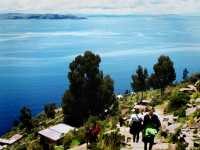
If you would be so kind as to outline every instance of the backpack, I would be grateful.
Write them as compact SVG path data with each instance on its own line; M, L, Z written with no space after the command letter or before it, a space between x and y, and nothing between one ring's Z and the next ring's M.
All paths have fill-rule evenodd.
M141 118L137 117L139 116L137 114L136 117L132 118L132 120L130 126L130 133L133 134L135 130L136 131L141 131L142 126L142 122Z
M154 136L158 133L156 129L152 128L146 128L145 133L145 137L150 137Z

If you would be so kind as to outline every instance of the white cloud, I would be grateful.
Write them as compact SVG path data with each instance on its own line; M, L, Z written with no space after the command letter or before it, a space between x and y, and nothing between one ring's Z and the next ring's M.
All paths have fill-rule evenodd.
M32 12L46 12L51 13L49 12L72 13L145 13L150 14L148 13L159 14L167 14L171 13L176 14L200 14L200 0L1 0L0 3L0 11L3 12L13 11Z

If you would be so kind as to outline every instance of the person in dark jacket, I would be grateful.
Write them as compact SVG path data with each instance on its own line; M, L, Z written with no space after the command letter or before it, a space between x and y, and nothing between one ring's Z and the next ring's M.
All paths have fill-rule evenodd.
M159 119L157 115L155 114L154 113L154 109L152 108L150 108L149 114L145 115L143 123L143 138L144 146L144 150L147 150L147 146L149 142L149 150L153 150L152 149L154 142L155 135L158 133L159 129L161 126L160 120Z

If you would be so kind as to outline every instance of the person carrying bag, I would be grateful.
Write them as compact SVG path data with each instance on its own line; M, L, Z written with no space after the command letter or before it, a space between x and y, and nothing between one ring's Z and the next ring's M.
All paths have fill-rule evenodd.
M157 115L154 114L154 109L152 108L150 108L149 114L145 115L143 125L143 138L144 146L144 150L147 150L147 146L149 142L149 150L153 150L152 149L154 143L154 139L159 130L159 129L161 126L160 120L159 120Z

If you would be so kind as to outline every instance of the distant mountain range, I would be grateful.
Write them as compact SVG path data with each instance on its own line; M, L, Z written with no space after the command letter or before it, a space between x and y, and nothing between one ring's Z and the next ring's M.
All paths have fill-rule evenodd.
M4 14L0 14L0 19L9 19L13 20L22 19L87 19L86 17L82 17L73 15L69 15L55 14L31 14L15 13L8 13Z

